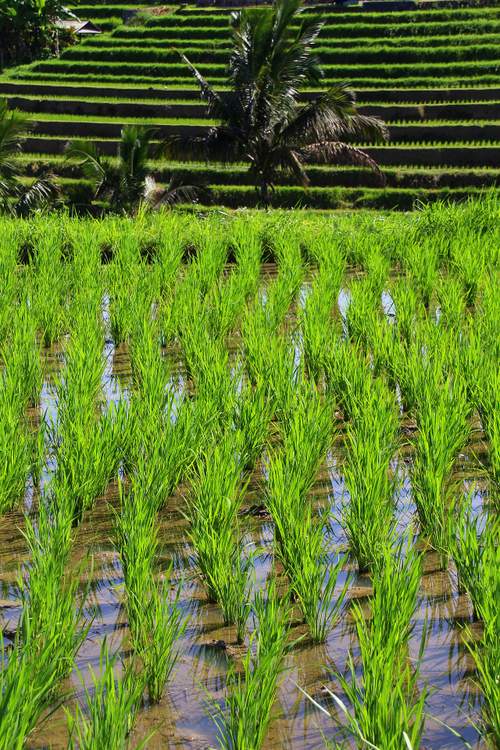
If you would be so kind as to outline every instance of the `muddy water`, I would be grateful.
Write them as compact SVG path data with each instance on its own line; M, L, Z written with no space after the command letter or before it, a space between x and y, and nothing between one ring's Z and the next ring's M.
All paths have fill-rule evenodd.
M138 719L131 746L154 730L148 747L157 750L168 748L207 748L216 745L216 733L206 711L207 691L214 699L223 701L227 661L241 655L235 645L235 631L224 627L217 607L208 602L191 563L186 524L182 514L183 499L181 490L168 500L160 515L158 577L173 558L177 577L183 581L181 603L190 616L189 625L181 643L181 656L176 673L159 705L144 707ZM461 625L472 622L468 598L459 594L453 569L443 570L435 553L427 553L411 645L411 656L416 659L424 623L428 622L429 634L422 667L422 680L431 685L424 748L462 748L464 743L438 722L443 722L459 732L473 747L482 747L470 720L478 717L481 701L473 682L473 665L461 637ZM298 685L338 716L323 686L343 696L334 674L345 669L348 648L358 653L348 601L364 601L371 591L369 578L359 575L354 579L343 616L323 646L312 646L298 618L292 630L293 638L303 637L288 658L287 668L264 748L289 748L293 750L311 750L323 747L322 732L330 739L341 739L334 724L299 692ZM76 534L73 561L80 571L83 586L90 583L87 614L93 619L85 642L78 655L77 667L62 689L67 694L66 707L83 698L82 680L89 685L89 666L98 671L100 647L105 637L113 650L128 654L128 627L123 601L123 578L119 558L113 546L113 509L117 504L117 488L114 484L86 516ZM0 518L0 604L1 620L7 638L15 629L20 610L17 580L19 569L27 555L22 533L23 515L19 510ZM341 449L335 446L313 489L313 501L332 510L333 516L329 531L333 547L341 551L346 541L338 519L344 493ZM264 586L271 571L273 528L269 518L255 513L244 514L247 548L259 551L255 560L256 586ZM130 384L130 365L126 346L115 349L108 341L105 352L107 360L104 389L108 403L126 397ZM33 750L66 748L67 739L64 711L59 708L40 724L27 746ZM408 468L411 457L403 451L394 463L402 478L398 501L398 523L402 532L414 517ZM57 408L52 380L63 359L60 348L44 353L45 380L40 411L53 418ZM483 450L480 426L475 423L470 447L457 464L457 477L464 481L478 476L477 460L470 458ZM247 508L261 505L263 477L261 468L256 471L249 489ZM486 488L478 482L474 502L479 510L484 500ZM36 492L28 490L25 509L36 513Z

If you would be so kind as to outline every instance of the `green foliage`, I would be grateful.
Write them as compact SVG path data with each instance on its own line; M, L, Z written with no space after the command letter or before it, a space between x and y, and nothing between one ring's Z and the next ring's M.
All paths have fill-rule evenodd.
M123 213L136 214L142 206L149 207L170 206L179 201L188 202L195 198L195 188L178 184L172 179L166 189L159 188L150 173L148 162L152 155L155 132L153 128L141 125L130 124L122 127L118 149L118 164L102 154L96 144L90 141L78 140L69 144L66 150L67 158L76 160L84 175L93 185L94 201L107 201L112 212Z
M21 152L23 142L28 133L29 125L28 119L21 113L16 111L9 111L6 99L0 99L0 212L21 216L25 216L38 208L47 206L54 202L58 192L56 185L45 175L40 177L27 186L22 183L19 178L20 171L15 156ZM0 14L0 24L2 19Z
M63 14L63 3L59 0L0 0L0 35L4 53L11 62L16 63L22 62L54 51L56 46L56 34L54 24L57 18Z

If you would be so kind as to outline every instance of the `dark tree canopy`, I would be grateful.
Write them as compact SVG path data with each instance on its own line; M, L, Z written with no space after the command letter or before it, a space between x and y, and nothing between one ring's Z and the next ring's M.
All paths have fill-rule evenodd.
M57 47L57 33L54 24L58 17L65 14L64 3L60 0L0 0L0 48L3 58L3 64L20 63L54 52Z

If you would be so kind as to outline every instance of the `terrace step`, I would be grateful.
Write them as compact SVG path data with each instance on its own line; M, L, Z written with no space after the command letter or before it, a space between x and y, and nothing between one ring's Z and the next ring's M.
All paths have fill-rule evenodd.
M326 83L341 80L355 81L372 78L377 75L380 81L391 80L412 80L419 77L427 79L434 76L440 76L458 78L474 75L494 79L500 77L500 65L498 57L479 61L390 64L381 66L377 64L365 64L327 65L323 66ZM58 59L39 62L31 65L29 70L36 73L65 75L80 74L112 78L145 78L160 79L166 81L177 78L188 78L187 66L183 62L161 63L145 63L90 61L69 61L65 59ZM200 64L200 71L210 82L224 81L226 64L217 62Z
M413 142L421 143L429 141L443 143L449 142L490 141L500 140L500 122L480 124L415 124L389 125L389 142ZM91 120L80 120L76 119L66 120L35 120L30 130L36 135L40 135L93 138L118 138L123 126L122 122L102 122ZM202 121L198 124L185 123L181 121L177 123L151 123L159 137L166 137L172 135L194 136L203 135L211 124Z
M431 147L410 145L403 147L395 146L365 147L364 151L373 157L380 165L393 167L406 166L457 167L492 167L497 168L500 161L500 147L494 146L435 146ZM26 139L25 144L26 151L42 154L63 154L68 138L60 137L45 138L32 136ZM111 139L92 140L104 155L116 156L118 141Z
M273 194L273 206L285 208L310 207L315 209L362 208L393 210L412 210L417 202L448 201L463 201L472 196L479 196L484 192L482 188L422 188L360 187L356 188L332 187L313 187L306 191L296 186L277 185ZM254 188L246 185L234 186L215 184L206 185L201 199L202 205L213 206L219 205L232 208L247 207L255 207L258 199ZM61 186L71 205L78 209L80 206L87 215L89 202L92 198L92 190L89 184L66 180Z
M140 99L175 100L191 100L199 101L199 90L194 87L135 87L127 86L121 87L97 85L96 86L48 83L39 83L28 81L5 80L0 80L0 94L15 95L13 94L53 97L57 96L99 98L105 97L128 100ZM436 88L398 88L356 89L358 101L365 103L383 102L429 104L440 102L475 102L500 101L500 86L484 87L472 87ZM315 95L311 93L304 98Z
M385 168L384 173L387 187L430 189L440 188L493 187L500 183L500 169L417 169L391 169ZM151 174L158 183L167 183L174 174L183 183L231 185L251 185L251 177L246 165L233 165L229 168L215 165L211 166L199 163L186 164L153 162L151 166ZM380 178L375 172L360 168L323 165L319 166L309 165L307 172L313 185L320 187L380 187ZM75 162L45 155L42 163L38 154L25 154L20 162L22 174L30 178L42 176L48 167L52 173L64 180L72 179L74 183L85 181L80 166ZM294 185L293 178L281 177L278 184Z
M333 43L332 46L318 47L318 53L327 72L332 64L359 66L380 65L384 68L391 65L404 66L409 63L420 64L425 61L433 65L471 62L476 63L485 60L494 60L500 53L500 44L482 43L465 46L418 46L392 47L382 44L371 47L366 45L358 46ZM104 42L99 46L81 45L71 48L63 53L60 59L62 63L80 64L95 63L139 63L169 65L175 69L184 66L179 60L179 50L183 51L193 64L202 66L228 63L230 52L228 47L221 48L206 44L202 46L178 45L178 49L169 48L168 45L123 45Z
M41 99L13 96L9 96L7 100L10 108L15 108L27 113L40 114L40 113L67 114L86 116L149 118L206 118L206 106L201 102L186 103L180 102L170 104L129 102L97 101L87 101L80 99ZM365 115L376 116L388 121L420 120L424 121L435 120L500 120L500 101L489 102L406 105L359 105L359 111Z
M19 78L36 82L43 81L60 81L63 74L65 81L75 83L80 82L85 85L92 81L99 81L99 85L108 84L116 87L129 86L159 87L185 89L191 88L193 80L192 76L178 75L164 77L152 76L111 74L103 71L99 76L95 73L76 73L59 69L59 72L44 72L23 70ZM459 76L453 75L431 76L425 77L420 75L391 78L362 78L350 77L349 82L356 91L363 89L405 89L422 88L435 85L436 79L440 81L442 88L456 88L475 87L480 88L500 86L500 69L498 74L476 74L472 72L467 75ZM206 78L217 88L222 85L222 80L209 74ZM338 82L339 77L332 79L324 79L324 86L332 85ZM118 71L120 66L115 66Z
M482 19L473 23L466 21L449 21L445 23L439 23L417 24L413 23L394 25L376 25L359 23L348 25L324 24L318 38L322 41L329 36L340 37L345 42L357 39L364 39L369 38L373 40L390 39L397 43L416 36L423 41L429 38L444 36L452 40L459 35L462 44L470 37L479 34L488 34L498 33L500 29L500 20ZM227 26L215 26L193 27L183 25L157 26L150 24L146 26L128 26L122 24L113 30L111 38L122 39L128 38L166 40L187 37L193 42L200 40L213 42L227 39Z

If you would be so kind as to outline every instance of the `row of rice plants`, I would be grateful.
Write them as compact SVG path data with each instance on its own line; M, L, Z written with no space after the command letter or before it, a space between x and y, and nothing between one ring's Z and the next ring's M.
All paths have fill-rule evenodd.
M101 307L102 290L98 279L93 279L87 272L82 275L83 284L72 305L74 320L65 353L65 366L56 380L57 416L52 425L52 432L56 465L54 481L64 492L62 493L75 522L81 519L84 512L91 507L96 497L104 492L111 478L116 475L122 456L121 435L124 431L126 415L123 405L103 407L102 386L105 363L103 354L104 336Z
M10 650L5 650L3 629L0 633L1 647L0 696L0 747L21 750L44 712L61 699L58 693L60 682L71 673L76 653L87 635L83 615L83 597L79 593L79 579L74 570L69 575L65 572L72 544L72 516L68 515L63 497L53 488L42 497L37 521L25 518L25 535L31 560L19 583L23 605L20 620Z
M85 595L81 593L78 573L69 564L73 535L73 528L87 505L85 497L93 498L97 491L94 485L81 491L78 473L88 454L79 453L80 462L65 457L70 455L69 434L65 433L64 451L54 444L53 448L57 456L57 466L43 488L39 501L38 515L25 517L25 534L29 555L29 563L22 573L19 583L22 603L22 612L10 653L3 652L2 687L1 696L4 706L0 734L2 747L22 747L44 711L58 699L58 685L72 670L75 656L86 635L83 608ZM95 410L95 403L92 397L85 403L84 395L94 396L97 386L92 388L92 377L71 380L73 376L83 371L77 367L78 344L82 353L80 362L85 359L85 342L82 336L88 332L88 328L75 323L73 346L68 352L66 371L60 380L59 388L64 387L65 398L61 399L60 424L64 424L69 433L69 415L77 412L76 408L70 410L71 402L75 406L78 399ZM32 330L32 355L38 354ZM87 466L87 476L92 476L91 469ZM48 468L53 468L50 454ZM17 383L22 386L23 380L20 376ZM64 415L63 400L68 411ZM79 332L82 337L78 343Z
M173 599L171 595L173 568L173 562L161 574L161 581L156 580L155 568L158 546L157 515L183 474L190 459L191 437L189 418L185 413L188 408L176 394L170 381L169 371L160 351L160 339L157 328L148 317L137 320L131 344L131 358L134 386L130 404L128 446L126 462L130 474L128 487L120 482L120 508L116 520L116 536L123 569L129 629L134 654L139 662L140 675L151 702L158 702L162 697L165 685L171 675L178 657L177 642L188 624L179 607L180 587L176 586Z
M211 413L211 421L204 426L212 432L207 441L199 447L191 478L186 510L194 562L200 573L210 601L218 603L221 608L224 624L236 626L236 640L242 643L248 616L252 566L252 556L244 553L242 535L238 518L251 470L265 439L266 413L257 414L252 404L248 387L244 386L237 392L242 373L240 362L236 363L231 377L229 355L225 340L232 331L248 300L257 288L260 266L260 245L235 232L233 249L236 266L222 279L218 267L210 285L205 285L199 271L200 263L206 263L212 249L216 260L224 245L211 243L197 258L197 262L190 271L193 276L188 302L190 310L185 309L180 336L189 372L193 378L198 401L207 415Z
M288 641L290 626L291 610L288 598L282 598L278 595L275 583L273 579L268 585L266 593L256 592L252 608L256 626L249 639L248 648L239 670L232 662L229 666L226 682L226 696L223 708L213 698L209 704L210 713L217 728L217 738L219 750L259 750L263 746L277 694L280 678L283 674L285 656L290 647Z
M322 403L319 395L315 389L305 384L296 388L296 397L289 405L289 411L283 414L282 446L271 453L267 468L266 505L273 519L275 531L275 555L282 565L289 581L291 591L300 608L314 642L323 642L338 619L349 583L348 577L338 594L337 589L345 558L332 553L324 533L328 525L328 514L317 512L308 496L320 465L324 460L332 441L333 411L331 402Z
M475 681L482 691L483 699L481 732L488 746L497 747L500 737L500 698L499 675L500 651L498 632L499 626L498 601L498 572L500 561L500 549L498 542L500 527L497 514L489 516L484 520L473 513L472 492L463 499L456 518L451 526L448 550L452 557L456 567L460 589L467 592L472 604L474 618L481 621L480 638L474 637L469 627L465 626L463 635L466 647L472 656L477 670Z
M13 326L11 335L0 351L3 368L0 375L0 514L10 509L23 499L30 474L35 478L40 457L38 449L37 425L31 426L28 417L27 408L36 404L39 399L42 381L40 359L33 319L26 299L24 299L10 322Z
M322 705L310 698L321 711L333 717L345 739L354 739L357 745L377 750L406 747L415 750L420 747L425 721L425 703L429 689L419 685L420 665L426 640L426 628L424 627L417 659L412 658L409 649L409 641L414 629L414 618L421 572L421 558L410 542L397 544L395 549L385 546L374 569L372 578L373 592L370 602L370 615L366 614L358 603L351 605L359 646L361 670L352 651L349 652L347 674L336 673L335 677L345 698L345 702L330 688L325 688L335 706L335 713L331 713Z

